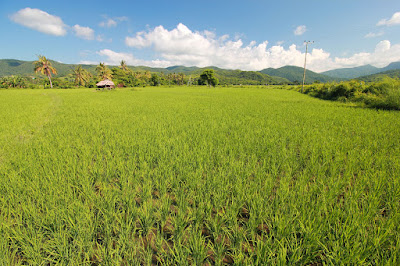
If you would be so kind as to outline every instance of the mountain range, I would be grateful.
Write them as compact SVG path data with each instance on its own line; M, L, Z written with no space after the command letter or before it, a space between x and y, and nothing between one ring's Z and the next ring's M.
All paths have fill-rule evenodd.
M204 69L210 68L214 69L215 73L221 84L301 84L304 72L303 68L295 66L286 66L278 68L269 68L258 71L229 70L211 66L206 68L179 66L173 66L165 68L154 68L143 66L128 66L134 71L147 71L167 74L172 73L182 73L188 76L197 77L201 74ZM383 74L376 75L377 74L383 72L392 77L400 77L400 62L394 62L383 68L379 68L369 65L351 68L347 68L337 69L319 73L308 70L306 72L306 83L312 83L316 81L323 82L338 81L352 79L356 78L362 80L373 80ZM0 59L0 76L9 76L13 75L30 76L35 76L33 69L33 61L27 61L11 59ZM68 64L52 61L53 66L57 69L58 73L57 77L62 77L71 74L73 70L78 64ZM94 74L96 65L82 65L83 68ZM375 75L370 77L367 75Z
M321 74L336 78L343 79L352 79L384 72L391 70L400 69L400 62L394 62L383 68L378 68L370 65L366 65L358 67L350 68L344 68L332 70L320 73Z

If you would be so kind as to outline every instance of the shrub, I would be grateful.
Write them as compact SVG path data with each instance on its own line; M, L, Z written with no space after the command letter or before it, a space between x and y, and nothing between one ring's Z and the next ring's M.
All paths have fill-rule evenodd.
M379 81L366 84L357 80L337 83L329 83L321 84L315 83L304 87L304 93L309 95L315 97L327 100L332 100L344 102L352 101L369 107L382 109L395 110L400 110L400 80L391 78L386 76ZM289 90L301 91L301 86L290 86Z

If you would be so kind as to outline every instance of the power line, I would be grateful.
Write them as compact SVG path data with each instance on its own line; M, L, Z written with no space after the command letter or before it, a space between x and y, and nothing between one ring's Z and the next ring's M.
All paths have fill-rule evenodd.
M313 41L304 41L304 42L306 45L306 51L305 55L304 68L303 80L301 92L302 94L303 92L305 82L306 72L306 61L308 50L308 44L311 44L315 42Z

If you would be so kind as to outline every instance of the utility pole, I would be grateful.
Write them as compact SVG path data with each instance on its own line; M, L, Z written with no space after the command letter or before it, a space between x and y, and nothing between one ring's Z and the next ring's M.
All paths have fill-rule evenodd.
M304 71L303 80L301 92L302 94L303 92L305 82L306 72L306 61L308 50L308 44L311 44L315 42L313 41L304 41L304 42L306 45L305 62L304 60Z

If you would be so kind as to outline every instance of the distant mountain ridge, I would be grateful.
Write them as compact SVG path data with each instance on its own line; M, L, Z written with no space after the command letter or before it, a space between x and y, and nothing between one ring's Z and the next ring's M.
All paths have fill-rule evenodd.
M380 72L383 72L391 70L400 69L400 62L393 62L391 63L387 66L383 68L382 67Z
M301 83L303 80L304 70L305 69L300 67L294 66L283 66L285 67L277 68L278 69L273 68L269 68L259 71L262 73L267 74L273 76L278 76L290 80L288 81ZM312 83L316 81L325 82L333 81L337 81L339 79L325 75L308 70L306 70L306 83Z
M352 79L361 77L375 74L391 70L400 69L400 62L392 62L387 66L382 68L378 68L370 65L366 65L358 67L350 68L344 68L326 71L319 74L321 74L336 78L343 79Z
M27 61L12 59L0 59L0 76L20 75L27 76L35 76L34 69L34 61ZM79 64L65 64L55 61L50 60L52 64L57 70L59 76L63 76L67 75L72 72L72 70ZM88 70L94 73L95 67L97 66L91 65L82 65L83 68Z
M326 71L321 73L322 74L333 77L338 78L350 79L362 76L378 73L380 69L371 65L367 65L358 67L350 68L345 68Z
M400 78L400 68L398 69L388 70L386 71L360 77L357 78L357 80L360 80L366 82L375 82L380 80L386 76L392 78Z

